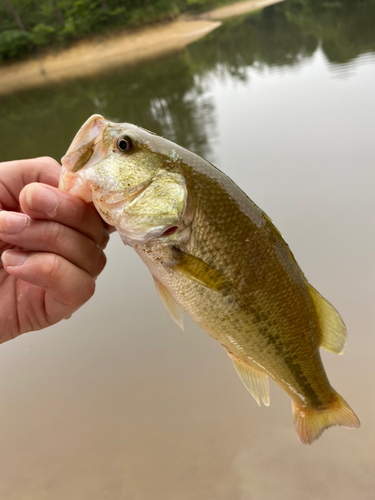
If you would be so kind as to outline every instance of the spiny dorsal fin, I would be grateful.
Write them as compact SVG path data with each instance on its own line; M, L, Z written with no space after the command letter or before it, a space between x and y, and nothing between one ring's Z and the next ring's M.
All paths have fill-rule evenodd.
M228 288L229 283L223 274L199 258L185 252L176 247L173 247L172 252L173 257L176 259L176 263L170 267L179 272L186 277L207 287L217 291L223 291Z
M158 280L154 276L154 282L160 298L163 304L176 324L184 331L183 316L183 311L182 309L175 300L171 294L163 284Z
M314 303L318 316L321 329L320 347L337 354L342 354L346 345L347 337L347 333L345 325L341 317L334 307L324 298L320 294L315 288L309 285L309 291Z
M260 407L260 401L261 399L265 406L269 406L269 389L268 376L255 369L248 365L243 363L238 360L230 354L229 355L240 378L243 383L247 389L259 405Z

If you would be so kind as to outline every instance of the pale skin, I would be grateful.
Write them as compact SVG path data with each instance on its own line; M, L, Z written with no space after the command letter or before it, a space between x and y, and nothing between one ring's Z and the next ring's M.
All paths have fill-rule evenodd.
M103 221L94 208L77 197L58 189L60 166L53 158L42 157L33 159L0 163L0 343L13 339L23 333L45 328L69 317L93 295L95 288L95 280L105 266L106 259L103 251L109 239L110 228Z

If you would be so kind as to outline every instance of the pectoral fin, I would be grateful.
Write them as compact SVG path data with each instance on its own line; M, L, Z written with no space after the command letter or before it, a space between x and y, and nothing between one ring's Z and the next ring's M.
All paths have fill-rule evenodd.
M315 288L309 285L309 291L314 303L318 316L321 329L320 347L337 354L342 354L346 345L347 337L347 333L345 325L341 317L334 307L324 298L320 294Z
M175 247L173 249L173 256L176 261L171 267L186 277L208 288L218 291L222 291L229 287L229 283L224 275L202 260Z
M247 389L259 405L260 407L260 401L261 399L265 406L269 406L270 401L269 398L269 389L268 376L255 369L248 365L241 362L234 357L230 353L229 355L240 378L243 383Z
M154 276L154 282L160 298L163 304L169 313L175 323L184 331L183 318L183 311L181 307L177 303L171 294L165 286L158 280Z

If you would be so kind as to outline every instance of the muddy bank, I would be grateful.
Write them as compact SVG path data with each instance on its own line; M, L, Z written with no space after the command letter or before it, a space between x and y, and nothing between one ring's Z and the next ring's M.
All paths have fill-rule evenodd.
M17 63L0 68L0 94L5 94L28 88L96 74L116 66L131 64L147 59L180 50L190 43L200 38L221 25L220 20L225 18L250 12L278 2L283 0L250 0L219 8L196 17L181 16L174 21L127 32L111 37L81 42L64 51L46 55L40 58Z

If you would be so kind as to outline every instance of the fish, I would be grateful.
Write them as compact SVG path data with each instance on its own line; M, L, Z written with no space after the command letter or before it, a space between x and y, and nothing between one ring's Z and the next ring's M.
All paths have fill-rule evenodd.
M346 327L339 313L307 280L287 244L269 217L226 175L200 156L164 138L133 124L113 122L95 113L82 125L63 158L59 187L93 204L105 222L116 228L124 243L134 248L153 276L158 294L175 323L183 329L183 313L187 313L204 330L221 344L227 352L240 379L258 404L269 405L269 379L274 380L291 398L294 423L300 443L310 444L320 436L325 429L336 425L352 428L361 426L358 418L348 404L330 385L320 355L320 348L342 355L347 339Z

